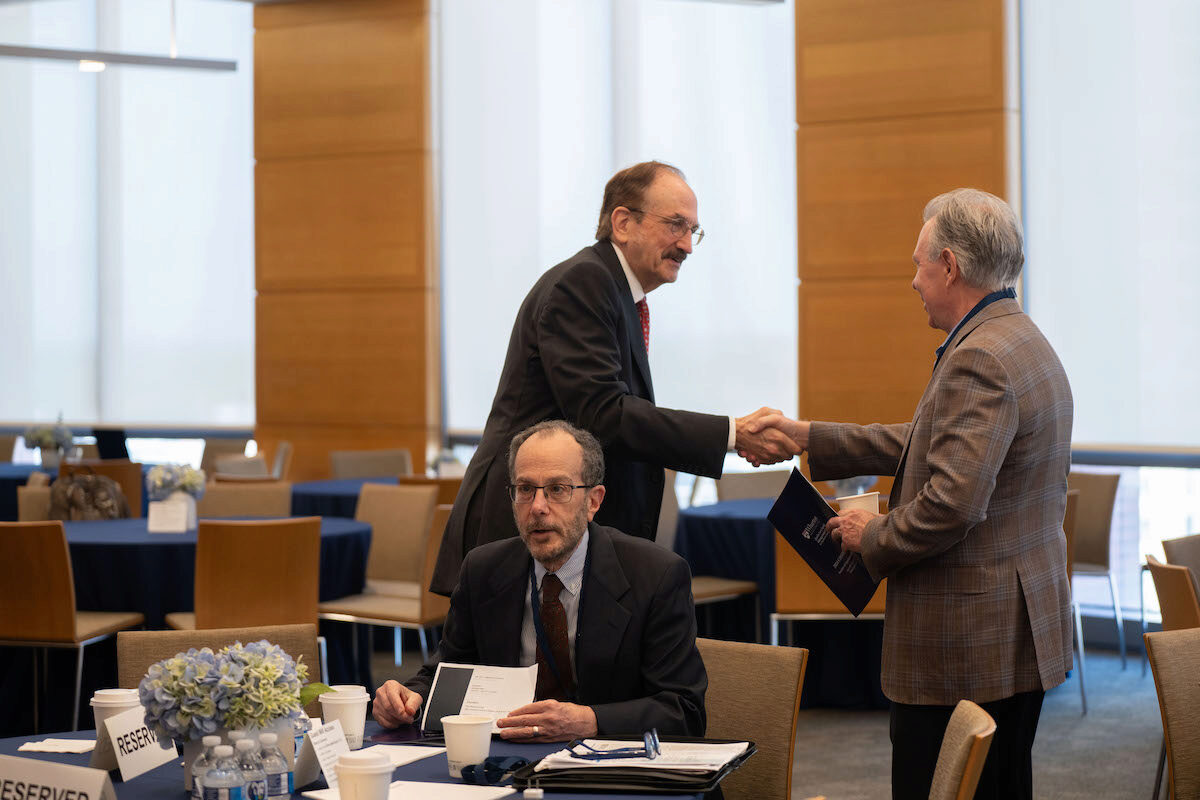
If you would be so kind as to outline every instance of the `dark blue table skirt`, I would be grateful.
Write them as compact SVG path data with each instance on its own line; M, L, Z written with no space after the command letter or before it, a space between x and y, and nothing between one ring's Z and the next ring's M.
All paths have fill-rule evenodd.
M292 515L297 516L319 515L351 518L355 516L359 493L364 483L373 483L397 485L399 480L393 475L367 478L308 481L293 484L292 495Z
M196 531L180 534L149 534L144 519L64 523L75 577L76 609L98 611L136 611L145 614L147 629L164 629L166 612L193 610ZM365 585L365 571L371 536L370 526L350 519L322 518L319 596L322 601L362 592ZM0 709L0 734L11 735L33 731L31 648L4 648L0 650ZM48 706L43 697L41 729L68 729L74 682L74 650L51 650L48 680L53 696ZM351 657L351 625L321 622L321 632L327 639L331 682L365 684L369 681L365 663L355 675ZM95 689L116 686L115 638L89 646L85 651L84 698ZM92 716L85 701L80 715L86 725Z
M17 488L26 484L30 475L39 469L36 465L24 464L0 463L0 521L14 521L18 519Z
M127 783L118 783L114 772L115 787L120 800L154 800L184 797L182 761L178 760L161 766L133 779ZM449 777L446 755L442 752L397 768L392 775L393 780L415 781L454 784L462 782ZM16 756L86 767L91 754L60 754L19 752L18 748L23 742L47 738L44 736L0 739L0 755ZM491 747L491 756L517 756L532 761L561 748L563 744L517 744L494 738ZM695 798L697 795L660 795L546 792L545 796L554 800L591 800L605 796L619 797L625 800L669 800L673 798ZM55 738L95 738L95 731L81 731L77 733L54 733ZM379 732L379 726L369 719L365 732L368 737ZM325 787L324 778L319 778L312 788ZM299 790L291 796L298 798L302 796Z
M769 641L769 615L775 611L775 530L767 518L773 499L741 499L681 510L676 534L675 549L690 564L693 574L752 580L759 585L759 603L763 625L758 641ZM802 707L886 708L890 705L880 686L883 622L864 620L804 621L792 623L795 645L810 649L802 700ZM743 601L716 604L700 612L702 622L711 614L712 629L700 633L727 640L754 641L753 608Z

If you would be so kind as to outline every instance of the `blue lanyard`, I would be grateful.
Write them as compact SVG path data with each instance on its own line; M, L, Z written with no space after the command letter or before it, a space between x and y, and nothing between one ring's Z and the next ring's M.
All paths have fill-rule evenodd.
M537 590L534 567L531 563L529 574L530 580L530 598L532 615L537 641L547 663L558 682L559 687L565 689L567 684L563 679L546 636L540 612L541 603ZM574 699L574 691L569 693L569 699Z

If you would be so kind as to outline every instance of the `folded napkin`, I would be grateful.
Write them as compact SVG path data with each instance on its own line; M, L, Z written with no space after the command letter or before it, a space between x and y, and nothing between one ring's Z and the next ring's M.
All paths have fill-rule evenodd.
M79 754L91 752L96 744L94 739L69 739L49 738L38 742L28 742L21 744L18 751L57 753L72 753Z

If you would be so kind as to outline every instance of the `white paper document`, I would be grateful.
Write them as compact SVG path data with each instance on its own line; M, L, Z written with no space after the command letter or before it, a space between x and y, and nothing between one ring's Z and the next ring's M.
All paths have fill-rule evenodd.
M440 754L445 752L445 747L439 747L419 745L376 745L368 748L364 748L361 752L381 753L389 759L394 767L398 767L432 756Z
M518 793L510 787L500 786L481 786L451 783L400 781L391 783L389 791L389 800L495 800L516 795ZM302 792L302 796L316 800L341 800L337 788Z
M17 750L31 752L68 753L80 754L91 752L96 744L95 740L89 739L70 739L49 738L36 742L27 742L20 745Z
M566 749L549 754L538 763L535 770L604 767L663 769L704 772L718 770L726 764L744 753L749 746L748 741L724 744L700 743L661 742L661 755L653 759L642 757L627 757L597 760L576 758ZM588 739L584 743L598 750L608 750L637 746L639 742Z
M537 664L526 667L498 667L445 663L438 666L422 720L422 727L426 732L443 730L439 720L445 716L460 714L482 715L497 720L506 716L513 710L533 702L537 680ZM493 732L498 733L499 729L493 725Z

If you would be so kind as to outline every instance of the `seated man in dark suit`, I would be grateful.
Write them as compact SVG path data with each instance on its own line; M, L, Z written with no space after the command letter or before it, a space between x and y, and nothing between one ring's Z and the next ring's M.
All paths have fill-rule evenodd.
M535 702L515 709L498 722L503 738L527 741L564 741L579 737L641 732L656 727L661 734L703 736L705 728L704 696L708 679L695 643L696 630L689 569L683 559L657 545L591 522L605 495L603 451L594 436L559 419L536 424L514 437L508 455L513 509L520 537L484 544L467 554L452 598L442 640L432 661L404 685L388 680L375 694L373 716L384 727L394 727L416 719L440 661L497 666L539 665Z

